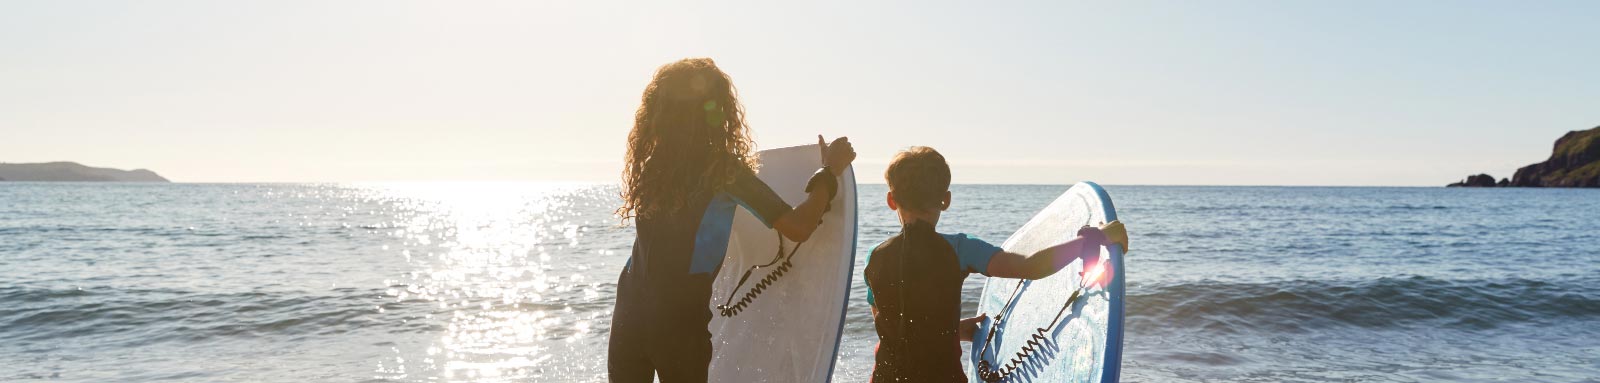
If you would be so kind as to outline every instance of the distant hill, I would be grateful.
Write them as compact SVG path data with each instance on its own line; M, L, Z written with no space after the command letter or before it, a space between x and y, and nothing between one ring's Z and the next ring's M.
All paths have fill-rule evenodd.
M1517 170L1512 178L1495 182L1492 176L1484 174L1469 177L1465 180L1448 186L1488 187L1501 186L1524 187L1575 187L1600 188L1600 126L1586 130L1568 132L1556 141L1551 155L1546 161L1526 166Z
M48 163L0 163L0 180L6 181L33 182L171 182L154 172L146 169L138 169L130 171L110 168L95 168L72 162L50 162Z

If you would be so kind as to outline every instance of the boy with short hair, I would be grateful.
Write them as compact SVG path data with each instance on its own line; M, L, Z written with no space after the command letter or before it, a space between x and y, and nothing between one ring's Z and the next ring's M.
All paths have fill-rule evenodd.
M961 319L961 290L964 279L972 272L992 277L1040 279L1050 276L1077 259L1095 263L1087 256L1099 254L1099 247L1115 243L1127 248L1127 235L1120 222L1113 221L1098 228L1086 227L1079 231L1078 237L1030 255L1010 253L982 240L962 234L942 234L935 231L940 213L950 207L950 170L943 156L931 148L916 146L897 153L884 174L889 185L886 204L898 214L903 230L870 250L864 274L879 340L872 380L877 383L896 382L967 382L961 367L960 341L971 341L977 324L983 317Z

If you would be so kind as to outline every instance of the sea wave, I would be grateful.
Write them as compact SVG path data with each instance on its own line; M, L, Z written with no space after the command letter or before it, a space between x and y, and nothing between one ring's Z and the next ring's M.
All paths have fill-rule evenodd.
M94 338L110 345L134 346L167 341L193 342L227 338L323 336L370 329L390 334L423 334L441 332L449 322L424 318L493 310L522 312L561 311L597 312L610 309L611 302L581 298L583 291L552 292L547 302L496 302L479 301L469 305L454 301L442 308L440 299L394 297L386 289L338 288L320 291L205 293L173 289L152 289L99 287L45 288L0 285L0 302L8 302L0 310L0 341L40 342L79 338ZM615 288L609 284L597 284L597 290L612 294ZM563 329L556 329L551 336L571 333Z
M122 345L136 345L173 340L184 341L200 341L215 338L279 335L315 335L336 334L374 324L369 316L382 304L381 290L341 288L318 294L284 294L263 292L215 293L196 293L172 289L44 288L10 286L0 288L0 301L9 302L0 311L0 341L44 342L90 336ZM415 331L435 331L437 328L416 328Z
M1549 281L1517 278L1501 279L1450 280L1418 276L1349 281L1297 280L1260 283L1230 283L1206 281L1132 288L1127 296L1129 331L1144 332L1176 331L1300 333L1344 327L1373 329L1404 328L1425 326L1477 330L1490 329L1509 324L1557 322L1572 319L1592 319L1600 316L1600 294L1590 288L1598 281Z

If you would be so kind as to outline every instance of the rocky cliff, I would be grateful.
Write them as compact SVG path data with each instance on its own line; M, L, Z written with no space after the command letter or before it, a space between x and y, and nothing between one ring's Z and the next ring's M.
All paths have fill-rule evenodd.
M1466 186L1572 187L1600 188L1600 126L1586 130L1568 132L1556 141L1550 157L1545 161L1520 168L1511 179L1494 182L1493 177L1483 174L1468 177L1465 181L1447 185L1452 187Z
M1569 132L1556 141L1552 154L1546 161L1530 165L1519 169L1512 178L1511 186L1553 187L1600 187L1600 127L1587 130Z
M150 170L140 169L130 171L117 169L91 167L72 162L50 162L48 163L0 163L0 180L25 182L29 181L40 182L67 181L103 182L171 182Z

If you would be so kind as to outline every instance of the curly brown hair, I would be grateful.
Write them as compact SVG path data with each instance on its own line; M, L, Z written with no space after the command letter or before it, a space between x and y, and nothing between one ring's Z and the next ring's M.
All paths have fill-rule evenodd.
M754 146L731 80L710 58L690 58L661 66L645 89L629 135L621 194L624 204L615 212L623 220L677 212L691 199L716 190L731 183L739 173L755 170Z

